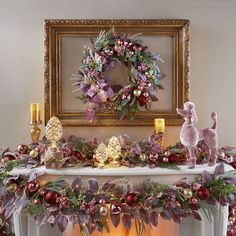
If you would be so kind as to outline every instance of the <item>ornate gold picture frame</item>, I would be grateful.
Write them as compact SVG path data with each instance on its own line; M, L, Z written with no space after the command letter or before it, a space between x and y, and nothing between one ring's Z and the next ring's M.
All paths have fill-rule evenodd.
M45 88L45 124L53 116L57 116L60 120L63 126L128 126L153 125L153 119L159 117L166 118L166 125L180 125L182 122L181 116L177 115L176 108L178 107L182 108L185 101L189 100L189 48L190 44L189 40L189 20L178 19L166 20L62 20L55 20L45 20L45 70L44 74ZM104 113L97 113L93 122L89 122L86 118L83 105L76 97L77 93L72 93L74 81L71 80L72 74L77 73L81 62L83 46L90 43L90 39L97 36L101 30L108 30L113 27L118 32L125 32L130 35L141 34L140 36L147 46L150 47L149 51L160 53L162 58L165 62L161 67L161 71L166 75L163 81L164 90L157 94L159 100L155 106L149 111L143 110L137 113L135 120L131 122L130 117L126 117L122 120L118 120L114 114Z

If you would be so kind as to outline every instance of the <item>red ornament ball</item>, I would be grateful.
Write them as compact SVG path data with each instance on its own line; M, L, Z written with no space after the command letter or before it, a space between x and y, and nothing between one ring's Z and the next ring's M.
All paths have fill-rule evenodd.
M137 205L138 203L138 195L137 197L136 193L130 193L126 195L125 199L126 203L128 206L133 207Z
M71 156L75 157L79 160L81 160L82 156L80 152L78 151L72 151L72 152Z
M33 192L31 193L38 191L40 187L39 182L35 180L31 181L27 183L27 189L30 191L28 192Z
M38 198L34 200L34 204L36 205L40 205L41 204L40 199L39 200Z
M205 187L200 187L197 192L197 194L199 198L199 199L203 200L207 200L210 196L210 194L209 190Z
M5 154L4 156L3 154L3 159L4 163L6 161L11 161L16 159L14 155L9 154Z
M169 158L167 157L163 157L162 161L165 163L168 163L169 162Z
M47 191L43 189L39 191L39 195L41 196L45 196L46 192Z
M59 195L55 192L49 192L45 195L45 199L44 197L46 203L51 204L51 205L55 204L58 196Z
M27 153L29 149L27 144L20 144L17 149L20 154L26 154Z
M168 156L170 157L168 157L170 162L173 163L178 163L180 158L179 155L178 155L174 153L173 153Z
M196 198L192 198L191 201L193 204L198 204L198 200Z
M231 230L227 231L227 236L235 236L234 230L233 229L229 229Z
M116 203L115 203L111 204L111 205L110 209L112 214L117 215L119 215L121 212L121 208L120 204Z
M153 164L156 164L158 160L158 154L150 154L148 157L149 162Z
M229 164L232 166L235 170L236 168L236 161L233 162Z
M104 205L106 202L107 201L103 198L102 198L100 199L99 200L99 204Z
M142 94L138 97L138 99L139 105L142 106L146 105L148 98Z

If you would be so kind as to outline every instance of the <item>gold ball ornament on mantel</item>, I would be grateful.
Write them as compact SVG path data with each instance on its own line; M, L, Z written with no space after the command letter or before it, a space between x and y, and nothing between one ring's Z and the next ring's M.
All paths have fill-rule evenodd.
M107 216L108 214L108 208L105 206L101 206L99 210L100 215L103 216Z
M121 153L121 145L117 137L113 136L109 141L108 146L108 152L109 156L112 160L110 164L113 167L118 167L120 166L120 162L119 160Z
M62 138L63 134L63 129L61 124L58 118L54 116L52 117L51 117L46 126L46 128L45 133L48 140L51 141L52 147L56 148L57 146L57 142Z
M193 194L192 190L187 188L186 190L185 188L183 192L184 194L187 198L191 198L193 195Z
M36 150L34 149L29 152L31 153L29 153L32 158L37 158L39 154L40 153Z
M141 94L142 93L141 90L135 89L133 92L134 96L139 97Z

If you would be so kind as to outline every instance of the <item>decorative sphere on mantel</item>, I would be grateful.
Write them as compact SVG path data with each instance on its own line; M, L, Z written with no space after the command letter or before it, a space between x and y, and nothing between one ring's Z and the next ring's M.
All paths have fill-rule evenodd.
M55 204L57 199L58 195L56 192L50 191L52 192L48 192L45 196L45 202L52 205Z

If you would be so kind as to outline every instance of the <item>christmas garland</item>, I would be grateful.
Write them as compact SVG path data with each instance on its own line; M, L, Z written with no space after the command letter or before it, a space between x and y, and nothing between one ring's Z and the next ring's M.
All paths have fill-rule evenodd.
M147 166L151 168L159 167L162 168L171 168L178 169L178 165L182 164L186 164L188 154L186 148L179 142L163 149L160 145L160 140L163 136L154 134L150 136L146 139L142 139L136 142L131 140L128 135L120 135L117 139L116 137L112 137L109 142L114 138L117 140L119 147L119 160L122 165L130 168L139 166L140 167ZM71 135L66 139L62 138L58 144L58 149L55 155L64 157L64 163L61 167L65 168L70 167L83 167L88 166L96 168L98 165L98 158L95 156L102 141L96 138L88 140ZM47 151L51 145L45 136L44 136L41 142L37 144L20 144L16 150L12 151L8 148L4 149L2 153L0 168L6 165L17 163L27 167L27 168L36 167L43 164L46 158ZM218 162L221 162L234 165L236 162L236 151L234 147L222 146L218 148L219 156ZM203 164L208 162L208 149L203 141L201 140L197 146L197 164ZM110 156L105 163L109 168ZM117 150L116 142L115 145L112 149Z
M151 101L159 101L154 93L159 89L163 89L160 82L164 76L156 64L156 61L162 61L159 54L154 54L146 51L147 46L143 45L141 41L128 36L124 33L116 34L113 29L109 31L101 31L94 43L92 40L93 47L85 46L83 53L83 59L79 71L79 77L76 85L81 93L80 99L84 102L88 104L87 109L87 118L92 121L97 110L115 112L118 118L122 119L126 114L130 113L132 118L135 113L144 105L148 110ZM107 72L118 63L123 64L128 67L129 84L125 86L121 86L120 84L113 86L109 84L111 79L107 76Z
M210 222L214 213L214 207L217 203L223 206L235 204L236 183L235 170L224 174L224 164L219 164L212 175L205 170L201 176L197 177L193 182L183 179L177 182L173 185L164 185L148 180L136 185L126 178L120 179L109 180L99 185L98 181L93 178L88 180L86 186L78 175L71 184L62 179L59 179L45 183L40 181L39 177L36 173L32 172L28 175L12 176L7 172L12 170L13 166L1 172L0 184L1 196L1 211L2 222L5 222L5 226L11 223L11 218L14 212L20 212L23 208L32 216L34 217L38 225L49 223L52 225L57 225L62 233L65 230L69 222L73 224L80 224L81 234L91 235L94 230L101 232L105 230L109 233L108 220L110 219L116 228L122 222L127 229L131 228L132 222L135 223L137 235L141 236L145 229L146 225L150 224L154 226L158 226L158 216L168 220L172 219L179 224L181 219L187 217L193 217L194 219L201 220L198 210L202 208ZM2 235L11 235L9 228L3 228Z

